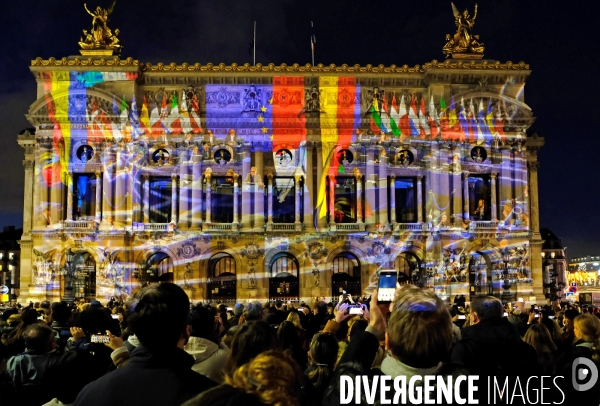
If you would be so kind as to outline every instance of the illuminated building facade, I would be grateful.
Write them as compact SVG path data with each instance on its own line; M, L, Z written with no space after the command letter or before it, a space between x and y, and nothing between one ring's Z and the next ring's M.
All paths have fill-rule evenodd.
M194 301L224 301L279 298L293 300L338 296L342 290L359 295L372 283L378 269L398 269L403 281L429 287L443 298L492 294L510 301L517 297L544 299L537 193L537 153L544 139L526 132L534 118L524 99L524 85L530 73L528 64L456 59L410 67L143 64L130 58L74 58L32 60L31 70L38 84L37 98L26 116L36 129L20 133L18 141L25 151L24 233L21 243L21 300L104 298L124 292L130 293L146 283L168 280L180 284Z
M593 291L600 292L600 256L584 256L586 257L573 258L568 265L569 272L568 275L568 281L570 286L574 285L578 288L578 292L587 291Z

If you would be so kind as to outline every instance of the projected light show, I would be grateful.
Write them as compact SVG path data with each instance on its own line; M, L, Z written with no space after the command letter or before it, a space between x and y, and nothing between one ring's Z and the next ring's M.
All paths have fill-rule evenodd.
M533 120L531 108L524 103L523 88L530 72L528 64L482 60L482 43L455 48L449 43L443 49L453 58L414 66L349 66L152 64L114 57L122 47L110 29L80 41L82 57L32 61L30 70L41 85L27 116L36 129L22 138L31 167L26 186L33 190L25 208L31 221L31 252L22 259L31 263L29 291L21 293L31 298L92 299L131 294L148 284L167 280L181 285L192 300L225 303L255 299L297 301L337 297L344 291L356 296L370 295L380 270L398 270L400 282L429 288L445 299L491 294L508 300L539 295L541 276L537 186L537 150L544 144L541 137L525 135ZM94 45L96 36L104 41L102 47Z

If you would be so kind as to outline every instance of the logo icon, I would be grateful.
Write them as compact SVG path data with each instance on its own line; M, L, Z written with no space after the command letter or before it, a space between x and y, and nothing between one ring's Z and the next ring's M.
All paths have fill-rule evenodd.
M580 391L586 391L592 388L598 380L598 370L594 362L584 357L579 357L574 360L572 368L572 383L575 390Z

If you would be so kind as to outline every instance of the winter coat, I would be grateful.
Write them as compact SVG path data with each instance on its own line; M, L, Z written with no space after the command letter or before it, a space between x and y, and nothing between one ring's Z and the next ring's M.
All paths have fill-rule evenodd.
M86 386L79 394L73 406L81 405L90 406L100 405L123 406L144 406L148 405L177 406L200 393L216 385L216 383L191 369L195 358L178 348L169 348L158 351L152 351L140 344L131 354L129 362L124 366L100 378Z

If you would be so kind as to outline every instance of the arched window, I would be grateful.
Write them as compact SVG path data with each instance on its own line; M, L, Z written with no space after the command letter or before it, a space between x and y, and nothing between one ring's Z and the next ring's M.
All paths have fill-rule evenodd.
M333 274L342 273L348 274L351 277L355 277L360 276L360 264L356 256L348 252L342 252L335 257L333 261Z
M418 284L419 280L419 274L418 276L419 267L419 263L416 256L410 253L402 253L396 258L395 263L395 268L399 271L398 278L398 283L413 283Z
M279 253L272 258L270 265L270 273L271 277L298 277L299 273L299 264L296 258L292 255L288 253Z
M218 253L209 258L209 271L211 276L216 278L236 275L236 266L234 258L230 255L225 253Z
M148 258L146 262L147 266L146 267L147 279L152 282L173 281L173 263L170 257L166 253L162 252L158 252L153 254Z

